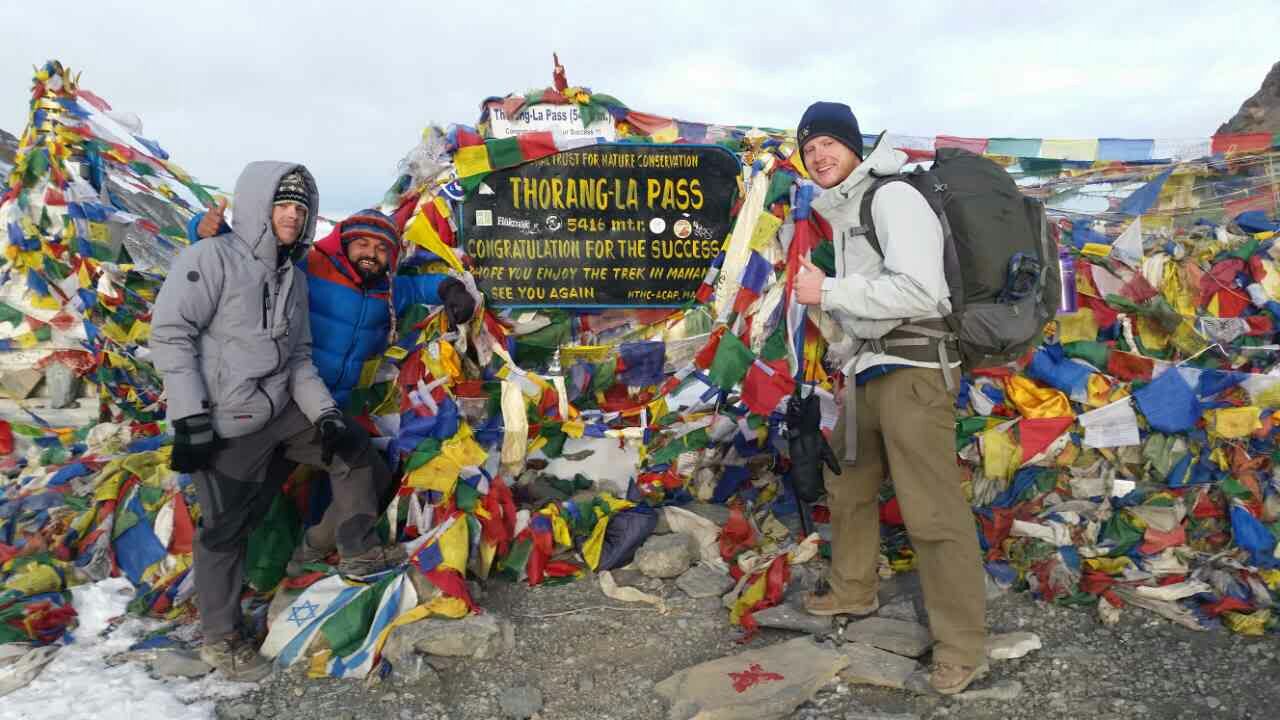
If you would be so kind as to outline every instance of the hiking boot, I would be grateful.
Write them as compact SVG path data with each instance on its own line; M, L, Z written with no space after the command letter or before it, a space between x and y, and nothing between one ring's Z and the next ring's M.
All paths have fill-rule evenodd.
M221 671L226 678L233 681L257 683L269 675L272 669L271 661L259 654L255 646L246 641L237 633L217 640L206 640L199 652L201 660Z
M339 574L345 577L357 579L377 574L400 566L407 562L408 557L403 548L398 544L386 546L378 545L356 556L341 558L338 567Z
M874 597L870 603L861 605L844 603L837 598L834 592L828 590L824 592L808 592L803 597L803 606L805 611L812 615L821 616L850 615L860 617L872 615L879 610L879 600Z
M332 551L332 548L322 549L311 546L304 533L303 539L291 556L286 568L287 575L292 577L303 574L305 570L305 566L309 564L323 564Z
M951 695L959 693L964 690L974 681L984 676L988 672L989 666L985 663L975 666L962 666L939 662L934 664L933 668L929 676L929 684L937 692L944 695Z

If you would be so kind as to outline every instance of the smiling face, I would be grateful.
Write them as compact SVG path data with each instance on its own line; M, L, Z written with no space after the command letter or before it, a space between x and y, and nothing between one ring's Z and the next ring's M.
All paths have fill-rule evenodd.
M389 261L389 249L385 243L370 237L357 237L349 242L347 249L347 258L361 275L365 279L379 276L386 271Z
M280 244L287 246L294 244L302 234L307 216L307 208L301 204L290 202L282 202L274 205L271 212L272 228Z
M848 147L832 137L823 135L807 140L802 149L802 162L817 185L825 189L833 187L844 181L861 162L857 155Z

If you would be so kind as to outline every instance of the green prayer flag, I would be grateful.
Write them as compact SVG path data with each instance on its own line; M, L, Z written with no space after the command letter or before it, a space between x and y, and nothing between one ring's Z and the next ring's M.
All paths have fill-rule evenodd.
M822 240L811 252L811 261L815 266L824 271L827 276L834 277L836 272L834 243L829 240Z
M1094 341L1077 341L1063 344L1062 348L1066 357L1083 360L1101 371L1105 371L1108 365L1108 357L1110 350L1106 344Z
M455 500L458 508L464 512L471 513L475 511L479 497L479 493L468 482L458 481L455 486Z
M729 390L740 383L755 359L749 348L736 336L731 333L726 332L721 337L713 359L708 371L708 375L714 384L725 390Z
M276 587L286 574L286 567L291 554L302 538L301 520L294 504L285 494L275 496L267 514L249 536L245 559L245 573L251 586L262 593Z
M485 145L488 153L491 166L495 169L509 168L522 163L526 160L520 150L517 137L486 140Z
M790 190L795 181L795 176L785 171L779 170L772 175L764 202L764 207L768 208L780 199L789 198Z
M405 472L410 472L420 467L436 457L441 453L441 444L439 440L434 438L425 438L414 450L406 464Z
M392 574L380 580L375 584L357 595L325 622L320 629L327 640L334 655L341 657L349 655L361 646L375 617L381 599L391 582L397 579L397 575Z

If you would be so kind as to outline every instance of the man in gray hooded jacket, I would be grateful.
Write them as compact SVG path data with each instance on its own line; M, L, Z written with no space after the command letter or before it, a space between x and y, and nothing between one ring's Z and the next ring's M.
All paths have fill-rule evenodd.
M155 304L150 344L155 364L164 377L168 411L174 434L171 468L193 475L202 513L194 550L195 591L205 640L200 656L233 679L257 681L270 672L270 663L242 638L240 599L247 539L279 492L283 478L267 477L268 462L277 450L293 462L324 467L332 479L341 573L363 577L404 561L399 547L382 548L375 531L378 488L386 486L386 469L359 426L344 420L312 362L306 276L292 262L315 232L318 197L315 182L305 167L293 163L259 162L248 164L237 182L232 230L217 242L199 243L184 250L173 263Z

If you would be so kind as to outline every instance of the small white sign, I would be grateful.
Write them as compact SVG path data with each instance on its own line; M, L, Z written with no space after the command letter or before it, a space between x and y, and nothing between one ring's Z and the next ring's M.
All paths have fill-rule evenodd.
M508 117L499 103L489 104L490 130L493 138L509 138L532 132L550 132L559 137L576 138L598 138L608 141L616 140L616 130L611 116L608 115L585 126L579 108L574 105L539 104L524 107L513 117Z
M475 222L478 227L488 227L493 225L493 215L492 210L486 209L481 210L476 210Z

